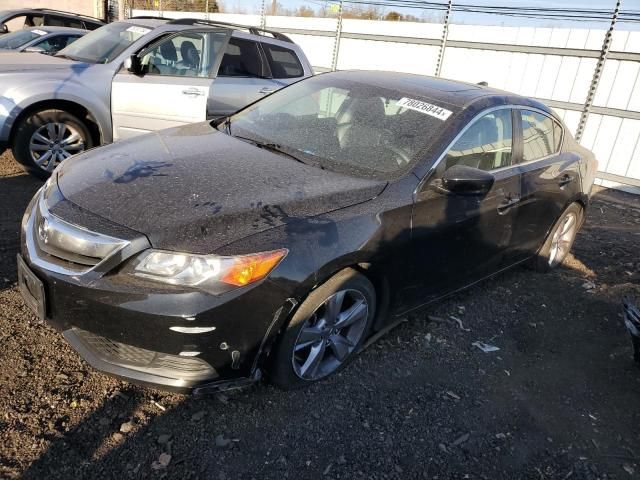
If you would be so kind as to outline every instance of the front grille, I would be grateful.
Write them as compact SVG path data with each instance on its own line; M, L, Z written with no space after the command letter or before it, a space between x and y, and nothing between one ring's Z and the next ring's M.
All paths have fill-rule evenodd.
M75 328L71 330L80 342L95 355L106 362L139 371L156 375L173 378L180 378L188 380L201 380L213 378L217 376L215 369L202 359L169 354L153 351L117 342L81 329Z
M90 231L65 221L50 213L47 206L47 188L44 188L34 203L32 210L28 212L24 229L26 237L26 244L30 259L34 263L44 268L62 273L75 274L85 273L113 254L127 245L127 241Z

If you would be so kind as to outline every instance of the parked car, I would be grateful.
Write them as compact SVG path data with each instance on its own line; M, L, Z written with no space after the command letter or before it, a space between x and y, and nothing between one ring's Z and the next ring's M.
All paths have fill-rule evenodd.
M56 53L87 33L87 31L68 27L31 27L7 34L0 37L0 53L25 52L29 52L42 53L51 55Z
M72 346L95 368L127 379L169 389L200 392L252 382L265 370L276 384L286 388L308 384L340 370L354 355L368 335L407 313L524 261L545 272L563 262L583 221L596 169L594 155L578 145L557 115L537 101L480 86L408 74L371 72L337 72L308 78L271 95L223 120L174 128L96 149L65 161L32 200L23 219L22 254L19 258L19 284L27 304L61 331Z
M11 146L15 158L32 174L46 178L61 160L91 147L155 130L227 115L265 95L313 73L310 65L301 49L284 35L255 28L186 19L168 21L164 19L136 18L122 22L112 23L90 33L51 57L32 54L7 54L0 56L0 96L5 98L0 114L0 151Z
M68 27L87 30L93 30L99 28L105 24L102 20L87 16L74 13L50 9L36 8L6 10L0 11L0 35L19 30L23 28L31 27L54 26Z

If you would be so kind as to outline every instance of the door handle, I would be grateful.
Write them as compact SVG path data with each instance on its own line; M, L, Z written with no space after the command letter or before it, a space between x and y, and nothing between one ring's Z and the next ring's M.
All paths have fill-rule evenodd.
M568 174L564 174L560 179L558 183L559 187L563 187L569 184L573 181L575 177L572 175Z
M266 87L264 87L259 90L259 93L264 94L268 94L272 93L276 91L277 90L272 88Z
M205 93L201 90L196 88L188 88L190 89L186 89L182 90L182 94L190 96L203 96L204 94Z
M503 215L505 214L513 207L521 201L521 198L518 196L512 196L507 198L502 202L498 205L497 209L499 214Z

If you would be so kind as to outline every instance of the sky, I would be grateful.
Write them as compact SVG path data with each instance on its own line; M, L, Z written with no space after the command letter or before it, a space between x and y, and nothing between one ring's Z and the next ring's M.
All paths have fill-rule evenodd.
M456 23L520 26L556 26L592 28L608 28L608 22L574 22L563 20L535 19L496 15L461 12L455 12L456 0L452 0L454 7L451 22ZM613 10L617 0L494 0L460 0L461 3L514 7L520 6L539 7L571 8L576 10L593 8ZM228 10L238 7L253 13L259 13L261 8L262 0L219 0ZM330 0L277 0L284 8L296 8L304 4L317 10L324 3L337 3ZM640 11L640 0L622 0L622 11L631 10ZM415 15L419 17L424 14L424 10L391 8L386 6L387 11L394 10ZM620 23L617 28L623 29L640 30L640 24ZM433 18L439 18L442 12L432 11ZM265 0L270 6L271 0Z

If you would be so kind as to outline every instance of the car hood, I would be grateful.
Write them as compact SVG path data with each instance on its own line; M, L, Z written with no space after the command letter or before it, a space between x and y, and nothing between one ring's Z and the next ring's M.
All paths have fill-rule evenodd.
M63 196L80 207L146 235L155 248L200 253L210 253L227 244L268 229L366 201L378 195L386 187L386 182L356 178L305 165L280 154L270 152L217 131L206 122L157 132L96 149L66 160L58 170L58 185Z
M35 52L24 52L13 50L5 50L0 58L0 73L5 72L25 71L36 70L42 71L45 70L76 69L86 67L87 64L71 61L67 59L39 53Z

